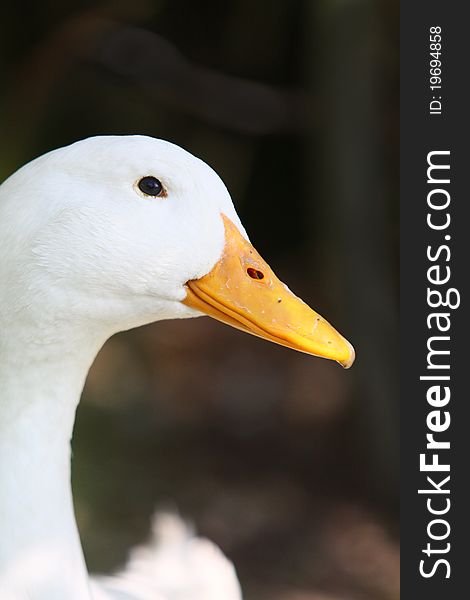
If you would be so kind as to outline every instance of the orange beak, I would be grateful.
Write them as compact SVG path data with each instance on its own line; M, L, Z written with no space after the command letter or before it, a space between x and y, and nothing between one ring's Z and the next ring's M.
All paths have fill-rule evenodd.
M222 215L225 227L225 245L223 256L209 273L201 278L187 282L187 296L183 303L220 321L246 332L302 352L336 361L347 369L354 363L355 353L351 344L324 319L290 291L278 278L249 242L243 238L237 228L226 216Z

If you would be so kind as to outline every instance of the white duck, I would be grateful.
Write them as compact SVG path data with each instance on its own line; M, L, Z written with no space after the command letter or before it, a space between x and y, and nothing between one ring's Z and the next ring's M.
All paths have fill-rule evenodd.
M5 600L87 600L93 599L160 600L235 600L241 597L234 570L216 546L187 534L180 522L169 517L158 520L152 543L134 554L126 571L99 583L88 577L74 515L70 482L70 444L75 414L87 372L101 346L113 333L162 319L194 317L206 313L237 328L284 345L350 366L355 358L351 345L318 315L288 290L251 246L223 182L209 166L173 144L143 136L107 136L87 139L47 154L21 168L0 186L0 599Z

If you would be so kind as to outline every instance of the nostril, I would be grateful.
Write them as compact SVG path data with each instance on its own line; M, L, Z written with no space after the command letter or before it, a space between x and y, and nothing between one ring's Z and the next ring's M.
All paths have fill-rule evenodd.
M250 266L247 270L247 274L253 279L260 280L264 278L264 276L263 272L251 267Z

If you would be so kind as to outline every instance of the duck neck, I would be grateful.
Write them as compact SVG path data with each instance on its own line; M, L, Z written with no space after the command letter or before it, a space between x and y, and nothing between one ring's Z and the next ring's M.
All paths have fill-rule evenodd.
M35 347L34 352L3 352L0 369L0 597L9 599L54 600L86 600L90 598L88 578L74 515L70 478L71 440L76 410L87 373L98 347L92 352L46 352L43 358L37 358L41 353Z

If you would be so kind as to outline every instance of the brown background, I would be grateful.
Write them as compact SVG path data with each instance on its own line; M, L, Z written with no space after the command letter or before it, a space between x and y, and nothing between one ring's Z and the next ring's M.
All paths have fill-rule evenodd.
M92 134L141 133L174 141L210 163L224 179L254 244L287 284L340 329L356 346L358 358L352 371L272 345L206 319L161 323L116 336L104 348L91 371L75 426L74 495L87 561L92 571L105 571L123 563L128 547L145 539L153 508L175 506L235 561L247 600L377 600L398 598L398 406L396 365L397 323L398 163L398 4L392 0L248 1L209 2L128 0L101 4L65 0L3 4L0 28L1 108L0 175L5 176L36 155Z

